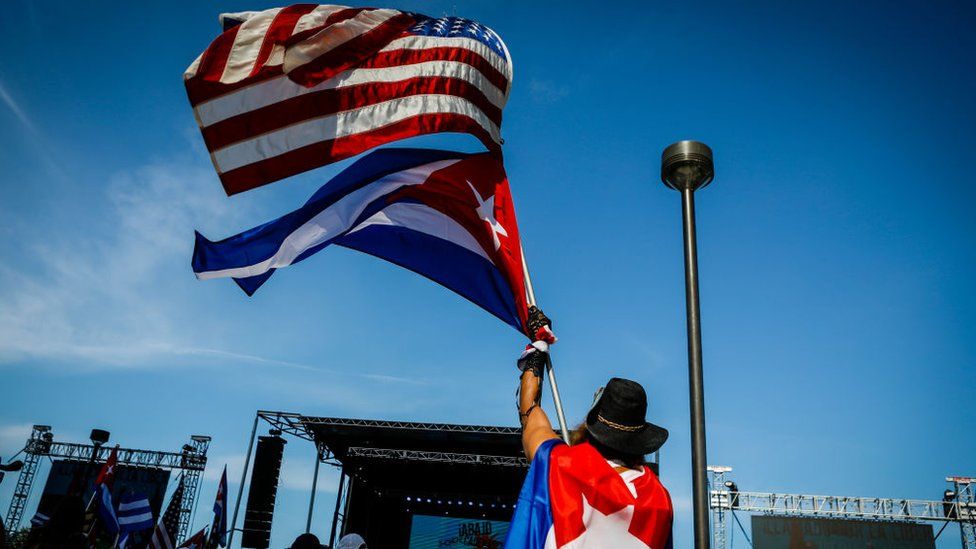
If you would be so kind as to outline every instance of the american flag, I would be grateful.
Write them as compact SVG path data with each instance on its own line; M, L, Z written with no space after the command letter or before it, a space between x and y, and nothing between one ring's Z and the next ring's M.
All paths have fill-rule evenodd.
M222 21L244 21L224 31L187 70L183 79L212 161L229 196L357 154L384 143L428 133L459 132L472 134L493 151L501 144L500 125L512 78L512 64L506 47L496 32L474 21L457 17L436 18L393 10L306 4L263 11L224 15Z
M150 549L174 549L177 545L177 540L175 539L178 534L180 513L181 511L184 488L183 478L181 476L178 486L174 492L164 513L153 532L149 545Z
M178 549L205 549L206 539L206 528L200 530L181 544Z

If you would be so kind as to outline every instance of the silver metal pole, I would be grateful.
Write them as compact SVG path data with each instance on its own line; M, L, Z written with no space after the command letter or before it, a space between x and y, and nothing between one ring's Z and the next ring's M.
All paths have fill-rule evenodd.
M314 472L313 480L310 499L305 533L309 533L311 525L316 493L318 477L319 477L319 470L321 459L320 460L321 455L316 444L316 454Z
M234 537L239 509L244 489L245 482L250 460L258 423L259 415L256 413L250 437L244 465L242 472L237 499L233 515L228 541L228 548L230 548Z
M687 329L692 452L692 475L694 530L694 548L699 549L708 549L710 545L707 471L701 336L694 192L710 183L714 177L714 167L711 149L705 144L694 141L681 141L668 146L662 153L661 180L667 187L681 192L682 201Z
M695 548L708 549L709 543L708 493L705 424L702 355L695 219L694 198L693 189L685 188L682 192L686 286L689 379L692 451L693 511L694 518Z
M551 349L546 360L546 366L548 377L551 387L553 400L562 437L567 444L570 442L568 429L558 388L551 359ZM524 255L524 250L522 250L522 263L524 279L526 284L527 298L528 304L532 306L536 305L534 292Z

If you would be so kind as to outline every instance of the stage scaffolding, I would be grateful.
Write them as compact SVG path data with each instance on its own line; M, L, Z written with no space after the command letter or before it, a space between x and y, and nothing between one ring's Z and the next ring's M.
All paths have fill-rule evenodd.
M272 435L287 435L311 442L316 445L317 457L310 498L306 531L311 529L319 464L326 464L340 469L340 478L330 532L330 546L346 526L356 479L372 463L409 464L442 464L448 466L480 467L497 471L511 470L520 479L528 465L521 453L521 430L515 427L466 425L308 416L297 413L261 410L257 412L241 481L240 502L250 462L250 453L259 420L267 424ZM232 519L235 525L239 509L239 502ZM371 444L362 444L364 439L369 439Z
M733 468L724 466L708 466L711 477L710 505L712 512L712 529L713 549L727 549L730 528L729 519L737 511L770 515L804 517L886 521L959 523L963 549L976 549L976 478L964 477L947 477L950 488L945 490L943 500L925 500L867 497L806 495L740 491L736 483L726 476Z
M96 464L104 463L113 448L108 446L55 441L50 425L34 425L23 451L25 455L23 467L19 474L5 520L6 529L11 533L19 529L27 503L31 493L39 464L43 457L60 458ZM193 435L189 444L184 445L180 452L172 452L122 448L117 449L118 464L164 469L179 470L184 473L184 491L179 522L178 539L185 539L198 493L201 477L206 465L208 448L211 440L209 436Z

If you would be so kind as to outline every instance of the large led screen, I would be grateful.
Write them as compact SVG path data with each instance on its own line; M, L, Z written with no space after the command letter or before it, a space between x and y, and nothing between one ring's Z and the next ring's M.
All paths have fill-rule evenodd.
M422 515L414 515L412 519L409 549L452 549L456 548L473 549L501 549L508 531L509 523L482 519L471 519Z
M900 522L860 521L847 520L753 515L752 520L753 549L935 549L932 525Z

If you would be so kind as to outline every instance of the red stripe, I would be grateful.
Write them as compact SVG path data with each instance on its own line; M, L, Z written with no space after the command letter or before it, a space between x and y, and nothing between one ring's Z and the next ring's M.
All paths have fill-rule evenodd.
M444 46L424 49L399 49L378 53L365 61L358 67L365 68L379 68L420 63L430 61L452 61L461 62L472 66L478 70L493 84L504 92L508 85L508 79L500 72L486 59L474 51L459 47Z
M489 101L480 89L464 80L442 77L419 77L391 83L369 83L336 89L329 89L307 94L224 120L201 130L208 149L214 151L235 143L306 120L333 114L408 96L433 94L457 96L470 101L482 111L491 121L500 127L502 119L502 110Z
M266 32L253 69L250 76L254 76L259 73L267 61L276 45L285 43L291 36L299 19L316 8L317 4L299 4L283 8L277 14Z
M374 8L348 8L346 9L340 10L333 13L327 18L325 25L330 26L352 18L356 16L360 13L367 10L371 11L376 9Z
M240 26L240 24L224 32L213 41L203 54L195 76L190 80L211 81L218 82L223 73Z
M293 81L307 87L311 87L338 74L347 69L358 65L388 44L416 22L408 14L398 14L376 27L349 40L323 55L291 71L286 75Z
M283 75L281 64L273 66L265 66L259 74L234 83L228 84L196 77L184 81L191 107L199 104L266 80Z
M498 150L498 146L481 126L471 118L456 114L421 114L378 129L349 136L320 142L221 174L222 183L228 196L243 192L321 166L353 156L379 145L414 136L442 132L455 132L472 134L491 150Z

